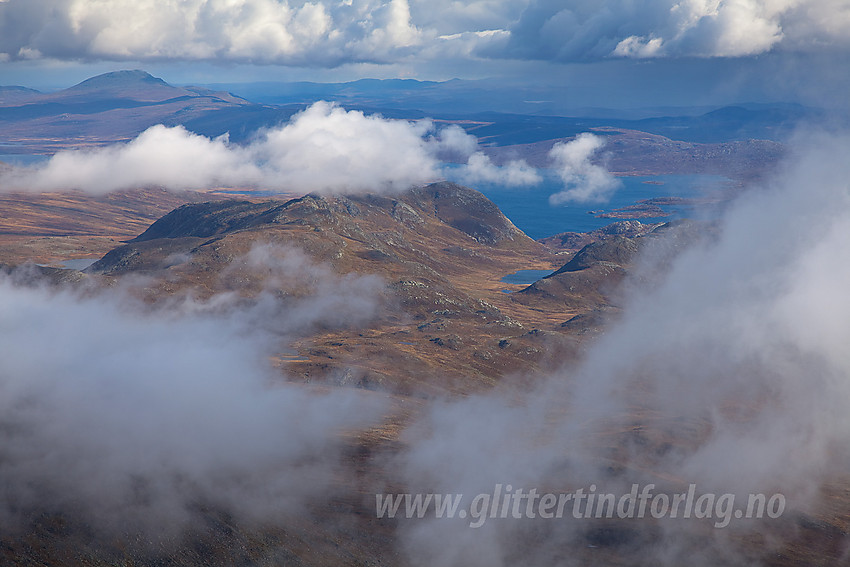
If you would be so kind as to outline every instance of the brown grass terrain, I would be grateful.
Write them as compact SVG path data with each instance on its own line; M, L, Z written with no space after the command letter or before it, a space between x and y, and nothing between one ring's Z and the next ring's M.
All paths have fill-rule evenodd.
M151 188L94 195L82 192L64 193L0 193L0 263L17 265L28 261L52 265L67 259L99 257L121 243L138 235L157 219L182 204L228 198L225 194L213 191L176 193L160 189Z

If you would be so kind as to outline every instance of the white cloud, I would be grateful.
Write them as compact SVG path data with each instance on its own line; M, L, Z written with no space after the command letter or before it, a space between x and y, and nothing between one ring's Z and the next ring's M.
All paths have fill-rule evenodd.
M631 36L618 43L614 50L613 55L628 57L643 58L654 57L660 54L663 48L663 41L660 37L646 39L635 36Z
M258 183L262 178L262 171L252 160L249 151L228 144L225 137L211 139L191 133L181 127L168 127L157 125L149 128L129 143L112 145L97 149L61 151L54 155L43 165L11 172L10 176L3 179L5 188L41 191L76 189L96 193L100 193L142 186L161 185L175 189L193 189L221 185Z
M258 132L253 141L243 146L229 143L226 136L211 139L188 131L182 127L152 126L130 142L93 149L58 152L43 164L6 170L0 174L0 183L5 191L53 191L76 190L99 193L149 186L161 186L176 190L198 190L221 187L321 193L397 192L443 177L442 160L463 162L458 177L469 184L482 181L513 185L530 185L540 182L539 174L523 160L515 160L497 167L479 148L477 139L455 124L438 128L429 120L410 121L385 119L379 115L367 115L321 101L293 116L289 123Z
M618 43L614 50L613 55L648 57L675 54L710 56L746 56L769 51L783 39L780 17L792 4L788 2L756 2L751 0L705 1L691 0L673 5L669 10L668 31L663 27L653 34L662 33L668 37L631 36Z
M502 166L495 165L485 153L478 151L470 155L467 162L460 171L460 179L465 183L473 185L478 182L494 183L509 186L528 186L540 183L542 178L533 167L529 166L525 160L512 160Z
M447 144L470 144L455 132L448 132L445 143L439 136L426 136L434 130L431 121L409 122L349 111L325 102L318 102L296 115L287 124L260 132L254 141L245 146L230 144L225 137L211 139L191 133L181 127L153 126L130 142L97 149L59 152L44 164L12 171L1 179L6 190L34 190L41 191L76 189L98 193L144 186L159 185L174 189L200 189L223 186L252 187L301 192L328 192L399 191L440 177L436 154Z
M463 128L455 124L453 124L440 129L438 136L438 141L441 153L449 157L464 158L476 152L478 148L478 141L476 137L468 134Z
M589 133L581 133L573 141L556 143L549 152L549 156L564 184L563 190L550 196L550 203L556 205L570 202L589 203L607 201L621 183L602 166L592 162L605 144L605 138Z
M403 190L412 185L430 180L437 175L433 144L423 137L433 128L429 121L409 122L401 120L388 120L376 115L367 116L358 111L346 111L329 103L319 102L296 116L285 126L265 131L259 139L248 147L249 152L265 171L264 185L279 188L287 188L299 191L334 191Z

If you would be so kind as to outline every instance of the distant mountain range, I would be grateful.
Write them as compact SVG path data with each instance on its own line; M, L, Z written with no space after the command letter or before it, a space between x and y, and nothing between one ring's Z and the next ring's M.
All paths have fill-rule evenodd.
M7 106L14 104L45 104L50 102L59 104L87 103L111 100L130 100L140 102L161 102L181 97L210 97L236 104L250 104L246 101L227 92L217 91L202 87L178 87L170 85L163 80L140 70L123 70L95 76L69 88L49 93L45 93L29 88L18 86L0 87L0 105Z
M196 132L215 135L229 131L236 138L248 136L261 126L286 120L293 112L251 103L229 93L201 87L176 87L143 71L112 72L94 77L69 88L51 93L45 93L21 87L0 87L0 153L52 153L61 149L93 146L128 140L155 124L176 125L181 124Z
M63 90L45 93L19 86L0 87L0 154L49 154L63 149L92 147L131 139L152 125L183 126L196 133L212 137L228 133L231 141L239 143L250 139L258 129L286 122L295 112L320 99L336 101L347 108L375 112L389 118L416 119L427 117L461 124L477 137L494 157L524 157L538 167L548 167L544 154L553 143L585 131L647 133L617 137L618 143L609 148L620 173L726 173L731 155L734 168L729 175L748 176L752 167L768 167L781 153L777 145L802 122L818 122L822 115L818 110L791 104L759 105L751 104L707 110L703 107L641 110L630 113L600 109L579 109L577 115L551 115L557 111L569 112L546 88L521 89L485 81L362 80L348 83L251 83L240 85L174 86L139 69L102 74ZM679 113L671 116L633 117L664 111ZM651 154L650 165L633 161ZM598 117L580 114L596 112Z
M230 90L258 103L278 105L306 104L319 99L335 100L346 106L371 111L380 111L389 116L421 117L432 116L450 119L472 119L493 122L498 124L481 132L500 145L526 143L567 136L565 132L585 131L587 124L642 131L690 142L714 143L752 139L781 140L802 121L824 121L824 111L789 103L743 103L725 107L707 106L618 109L573 106L561 87L515 85L499 80L453 80L441 82L394 79L385 80L363 79L345 83L281 82L233 83L211 84L209 88Z

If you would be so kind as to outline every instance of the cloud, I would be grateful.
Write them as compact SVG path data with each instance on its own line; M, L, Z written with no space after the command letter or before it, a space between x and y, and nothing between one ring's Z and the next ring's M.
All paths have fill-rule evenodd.
M193 189L223 185L256 184L262 180L264 174L249 151L229 144L226 137L211 139L190 132L180 126L174 127L155 125L142 132L138 137L125 144L115 144L96 149L60 151L49 159L45 164L13 171L2 179L6 189L44 191L76 189L94 193L102 193L142 186L160 185L176 189Z
M780 17L788 7L786 3L739 1L723 2L682 2L670 8L670 16L665 27L670 25L670 31L654 31L648 36L631 36L621 41L613 51L613 55L650 57L679 52L685 55L718 56L746 56L769 51L784 38Z
M270 0L246 0L238 3L215 0L182 0L165 4L152 0L114 0L104 9L103 3L86 0L9 0L0 5L0 51L13 58L25 58L34 53L41 57L60 59L225 61L247 63L320 66L335 66L345 62L386 62L402 56L421 41L421 32L410 22L410 10L407 0L354 0L346 2L314 2Z
M216 306L238 298L249 286L249 282L259 282L263 292L253 309L239 312L244 328L264 328L287 336L304 335L318 327L327 328L345 328L365 325L379 317L386 299L383 295L384 282L378 275L353 273L337 275L330 265L316 262L298 248L277 244L257 242L247 254L233 260L221 274L221 288L236 295L221 294L222 300L207 302Z
M502 166L495 165L487 155L480 150L470 155L467 162L460 172L459 178L465 183L474 184L480 182L494 183L507 186L528 186L540 183L542 178L533 167L529 166L525 160L512 160Z
M100 3L87 0L10 0L0 3L0 56L7 59L109 60L118 61L210 61L332 68L347 63L403 63L417 59L510 57L565 61L626 57L744 57L778 49L793 51L848 47L850 12L844 0L611 0L592 2L478 0L471 2L408 0L353 0L342 2L290 0L245 0L237 3L220 0L182 0L165 4L151 0L113 0L105 11Z
M678 494L695 482L700 492L729 493L744 503L748 493L783 493L788 501L785 515L793 525L797 514L814 514L823 482L843 480L849 456L850 424L845 405L850 397L850 363L845 346L850 338L850 268L841 262L850 232L849 167L843 157L850 148L850 137L817 136L795 142L796 158L765 187L752 188L723 217L717 237L686 249L663 272L649 253L640 268L652 276L650 285L634 284L621 320L591 345L581 362L554 373L532 390L495 392L438 404L407 433L408 451L395 464L408 490L472 495L492 493L495 485L509 483L515 488L569 492L595 484L600 492L627 494L632 483L655 483L655 493ZM582 547L597 523L567 518L549 522L491 520L479 530L468 529L469 521L424 519L406 522L399 528L407 555L414 564L508 565L518 548L526 561L544 563L568 545ZM639 554L641 563L677 566L698 556L702 564L752 564L757 554L782 544L787 522L733 522L721 531L694 519L660 523L648 519L602 524L612 538L628 537L630 553ZM765 541L764 549L729 543Z
M21 274L0 280L0 340L5 345L0 367L0 521L5 533L22 526L28 515L43 512L77 515L100 531L142 530L171 536L197 524L197 509L221 510L243 520L272 521L304 510L305 498L326 498L330 493L333 472L339 464L342 431L367 426L383 412L375 397L340 389L320 392L286 382L266 361L290 338L314 325L362 324L378 315L382 283L378 278L336 276L298 252L261 245L236 262L266 274L290 274L287 282L275 281L274 286L303 288L298 300L285 301L270 294L260 294L253 302L223 293L206 300L174 299L147 306L119 289L78 292L20 285Z
M25 190L46 191L75 189L97 193L154 185L180 190L189 190L216 187L257 187L273 190L307 192L327 192L398 191L439 177L439 163L435 156L445 145L439 136L425 137L434 130L431 121L390 120L356 111L347 111L330 103L318 102L296 115L287 124L259 132L254 141L244 146L229 143L226 137L211 139L190 132L181 127L153 126L128 143L87 150L61 151L44 164L9 172L1 179L6 190Z
M294 116L287 124L257 132L254 139L246 145L231 144L226 135L212 139L191 132L182 127L152 126L131 141L93 149L60 151L42 164L0 171L0 183L5 191L53 191L76 190L99 193L150 186L161 186L175 190L197 190L222 187L252 188L307 193L401 192L412 186L440 179L444 173L442 160L461 162L460 179L470 183L482 181L514 185L530 185L540 181L539 174L523 160L514 160L501 167L495 165L479 148L477 139L455 124L439 128L430 120L408 121L387 119L357 111L348 111L334 104L320 101Z
M529 2L526 1L484 0L472 0L464 2L459 2L455 0L433 0L429 2L414 0L410 6L413 19L417 26L427 29L436 29L440 35L446 35L484 32L488 30L504 30L518 18Z
M329 103L319 102L298 115L287 125L263 133L248 149L270 174L265 184L280 188L289 187L300 191L355 190L403 190L414 184L430 180L436 175L437 162L433 155L433 150L423 136L433 127L429 121L410 122L397 120L388 120L376 115L367 116L358 111L346 111Z
M497 166L480 148L476 137L467 133L459 125L451 125L441 129L435 141L438 145L438 156L445 161L451 161L462 164L455 168L446 171L447 176L453 177L463 183L473 185L480 182L493 183L509 186L524 186L538 184L542 179L535 169L528 165L524 159L512 160L501 166Z
M847 25L850 21L850 8L839 0L689 0L678 2L670 0L643 0L638 2L611 0L604 2L573 2L568 6L552 0L535 0L510 29L512 36L506 50L506 56L563 61L591 60L613 57L740 57L756 55L774 50L801 51L828 49L846 49L850 44ZM827 14L836 18L831 22Z
M589 133L582 133L569 142L557 142L550 151L549 156L564 184L563 190L550 196L549 200L551 204L556 205L572 202L585 203L606 202L621 183L603 167L591 161L605 145L605 138Z

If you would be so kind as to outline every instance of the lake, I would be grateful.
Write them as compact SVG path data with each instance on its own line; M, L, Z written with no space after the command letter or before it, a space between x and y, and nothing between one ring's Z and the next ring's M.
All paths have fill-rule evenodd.
M4 162L11 165L20 166L26 166L44 162L52 156L47 155L25 154L6 154L0 153L0 162Z
M504 283L524 285L529 285L550 274L553 273L553 270L536 270L529 269L525 270L519 270L511 274L504 276L500 281Z
M70 259L65 260L60 263L60 267L67 269L71 269L78 270L82 271L90 266L101 258Z
M528 188L507 187L490 183L480 183L470 184L494 202L515 225L531 237L537 239L564 232L588 232L622 219L598 218L588 211L609 211L634 204L638 201L658 197L699 197L716 192L730 182L726 177L714 175L672 175L621 177L622 187L615 192L608 203L550 205L548 201L550 195L563 189L560 180L547 171L539 170L545 177L543 182L536 186ZM640 218L641 222L664 222L687 214L690 209L683 207L662 207L673 216L656 218Z

